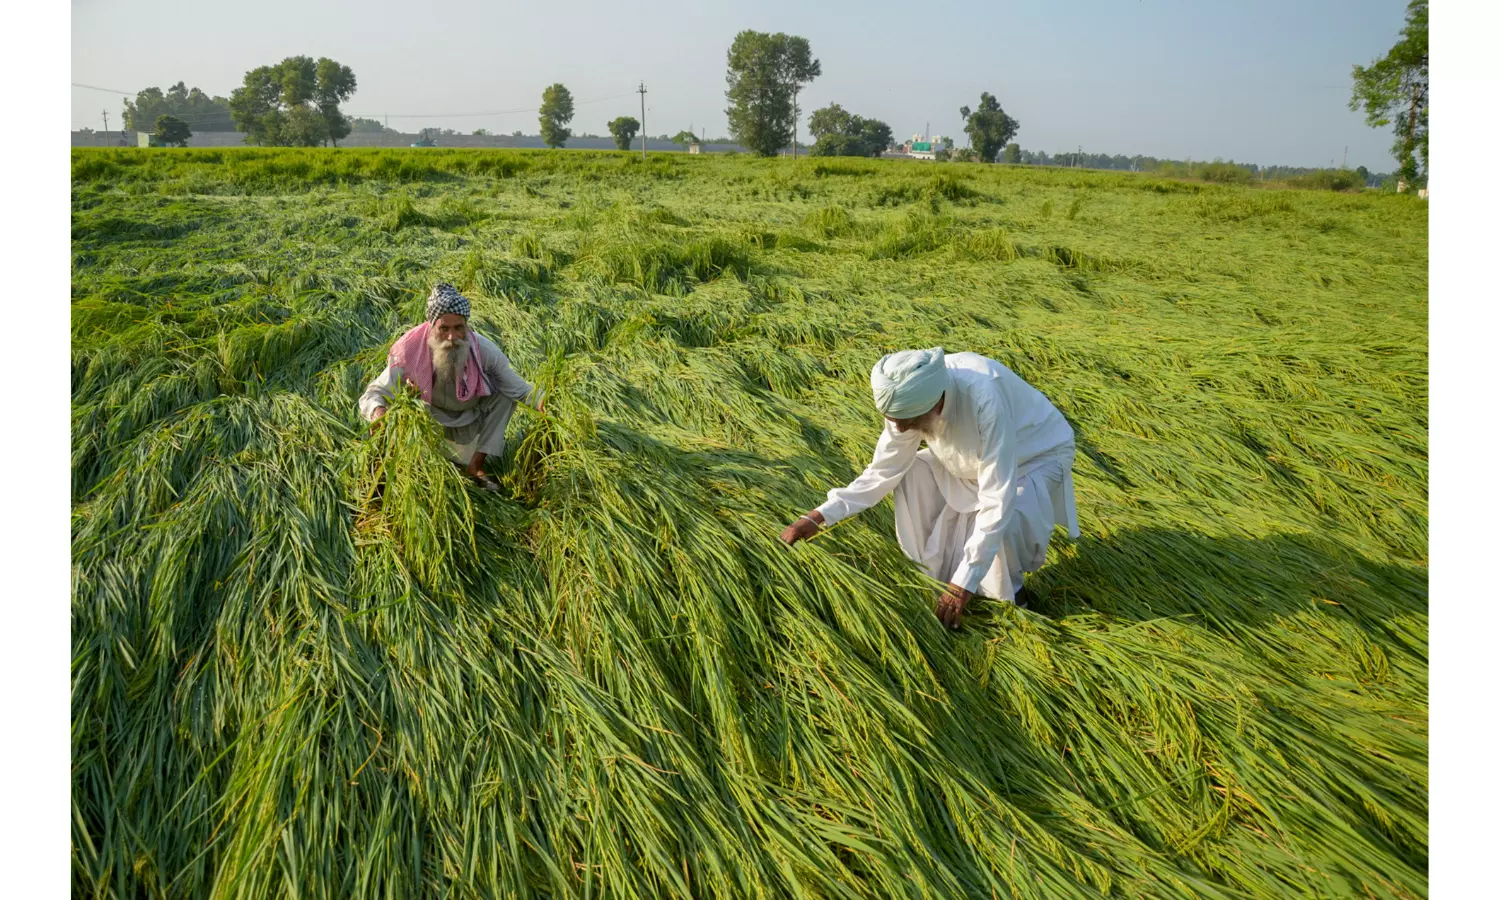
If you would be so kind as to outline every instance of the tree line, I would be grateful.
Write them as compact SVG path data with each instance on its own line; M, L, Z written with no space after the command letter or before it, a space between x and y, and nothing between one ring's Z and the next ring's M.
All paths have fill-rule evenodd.
M180 81L165 92L153 86L124 101L124 126L137 131L154 130L160 142L184 145L192 131L240 130L251 143L272 146L314 146L332 144L352 133L388 133L394 131L375 119L346 117L339 108L355 91L357 83L353 70L330 59L296 56L248 71L229 98L213 97ZM800 91L823 73L805 37L745 30L737 34L727 53L726 92L730 139L761 156L774 156L797 143ZM1372 128L1394 125L1399 176L1411 184L1426 179L1428 138L1427 0L1410 0L1400 39L1387 55L1368 66L1354 66L1351 109L1363 109ZM977 106L959 108L970 146L956 151L942 150L938 158L1031 165L1072 166L1194 176L1223 181L1308 178L1323 170L1283 166L1261 166L1216 160L1211 163L1072 151L1055 154L1021 149L1013 140L1021 127L990 92L982 92ZM876 157L895 145L888 123L856 114L833 102L809 115L810 156ZM541 137L548 147L562 148L572 135L575 101L566 85L555 83L544 89L538 119ZM628 150L643 126L635 117L621 114L605 125L619 150ZM685 145L701 139L685 130L659 139ZM1368 185L1387 177L1362 168L1353 171ZM425 129L424 141L432 134L458 134L450 129Z

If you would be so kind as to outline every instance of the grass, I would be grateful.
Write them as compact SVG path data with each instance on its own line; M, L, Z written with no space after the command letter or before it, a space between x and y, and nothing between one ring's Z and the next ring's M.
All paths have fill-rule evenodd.
M163 150L72 152L73 894L88 897L300 896L1148 897L1425 896L1427 889L1427 208L1414 198L1189 184L1115 173L892 161L802 161L575 152ZM896 546L887 503L808 545L779 546L779 529L865 465L879 424L867 398L867 369L884 350L937 345L991 355L1043 390L1076 426L1080 542L1054 541L1031 613L980 604L953 635L932 617L930 591ZM414 401L402 400L373 435L355 415L355 398L438 279L472 296L476 321L549 396L546 418L520 412L512 424L502 496L473 491L441 456L434 430Z

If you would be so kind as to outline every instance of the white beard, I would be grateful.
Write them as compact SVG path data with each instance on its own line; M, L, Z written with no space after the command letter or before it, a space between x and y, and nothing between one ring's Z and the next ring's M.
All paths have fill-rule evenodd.
M945 436L947 429L946 421L942 415L937 415L933 420L916 429L923 439L930 444L935 440L940 440Z
M456 387L464 371L468 356L469 344L467 340L452 340L441 343L435 336L429 340L429 347L433 354L434 372L435 380L439 383L452 385Z

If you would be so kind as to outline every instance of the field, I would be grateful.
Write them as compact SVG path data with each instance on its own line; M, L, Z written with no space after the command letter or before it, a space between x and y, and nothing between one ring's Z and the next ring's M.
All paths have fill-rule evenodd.
M1144 897L1425 896L1427 891L1427 213L1415 197L1208 186L1125 174L999 166L515 151L244 151L76 150L72 154L73 894L86 897ZM878 431L867 371L883 351L936 345L994 356L1045 392L1075 425L1081 541L1055 540L1031 612L980 604L954 634L931 615L932 591L895 545L889 501L807 545L779 545L780 528L864 467ZM355 415L355 399L439 279L473 298L476 322L549 397L546 417L520 410L512 423L501 496L475 491L446 462L420 405L404 399L373 434Z

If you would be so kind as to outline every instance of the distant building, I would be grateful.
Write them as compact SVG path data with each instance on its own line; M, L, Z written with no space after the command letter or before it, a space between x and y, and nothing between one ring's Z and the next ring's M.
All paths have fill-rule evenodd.
M921 135L915 135L904 143L902 149L905 155L918 159L935 160L939 151L951 151L951 141L943 137L929 139Z
M702 146L700 142L695 141L689 143L687 152L690 154L700 154L702 151Z
M138 147L159 147L162 145L154 133L146 132L137 132Z

